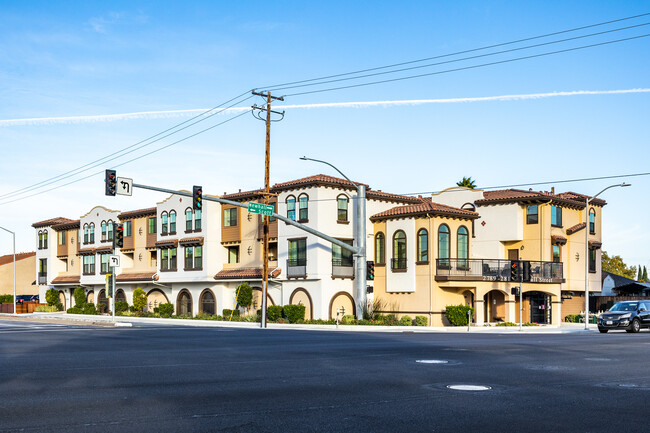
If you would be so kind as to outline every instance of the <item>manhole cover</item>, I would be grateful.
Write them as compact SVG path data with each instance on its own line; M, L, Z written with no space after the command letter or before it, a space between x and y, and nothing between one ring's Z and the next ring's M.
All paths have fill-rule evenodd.
M417 363L428 364L447 364L450 362L446 360L416 360Z
M478 385L457 384L459 385L447 385L447 388L454 390L465 391L484 391L492 389L490 386Z

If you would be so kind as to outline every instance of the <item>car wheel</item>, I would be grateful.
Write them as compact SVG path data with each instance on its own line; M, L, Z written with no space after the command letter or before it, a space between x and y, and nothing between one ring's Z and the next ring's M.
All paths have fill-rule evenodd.
M638 319L634 319L631 324L630 327L630 332L633 333L638 333L640 330L640 322Z
M599 332L602 333L607 333L608 331L608 329L600 329L599 327Z

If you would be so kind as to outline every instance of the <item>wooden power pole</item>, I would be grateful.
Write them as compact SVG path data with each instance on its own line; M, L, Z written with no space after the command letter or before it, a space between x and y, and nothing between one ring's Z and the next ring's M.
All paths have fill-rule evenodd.
M271 115L272 113L284 116L284 112L273 111L271 108L271 101L274 100L284 101L283 97L273 97L270 92L257 92L253 91L252 94L266 98L267 102L266 107L259 107L255 105L252 106L253 112L258 113L254 110L266 111L266 140L265 163L265 173L264 177L265 181L263 203L268 205L270 193L270 177L269 173L270 163L270 137ZM266 314L267 306L269 267L268 265L269 239L269 215L263 215L263 267L262 272L263 276L262 305L262 309L261 328L267 328L267 316ZM255 114L258 119L264 120L260 114Z

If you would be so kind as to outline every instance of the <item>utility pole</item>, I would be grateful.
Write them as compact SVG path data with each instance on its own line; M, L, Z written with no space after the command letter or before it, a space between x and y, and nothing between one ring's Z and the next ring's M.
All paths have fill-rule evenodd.
M258 120L264 120L261 116L261 111L266 111L266 130L265 165L265 173L264 177L265 181L263 203L268 206L270 191L270 176L269 172L270 166L270 137L271 113L278 114L284 117L284 112L273 111L271 108L271 101L274 100L284 101L283 97L273 97L270 92L258 92L252 91L253 95L264 97L268 100L266 108L252 105L253 113ZM268 283L268 276L269 272L268 265L269 222L269 216L263 215L263 271L262 309L261 328L267 328L266 318ZM259 110L259 113L254 110Z

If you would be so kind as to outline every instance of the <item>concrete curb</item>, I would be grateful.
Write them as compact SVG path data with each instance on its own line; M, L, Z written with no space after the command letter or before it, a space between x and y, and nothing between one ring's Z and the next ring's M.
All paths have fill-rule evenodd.
M592 333L597 332L597 325L590 325L588 330L584 330L584 324L545 325L524 327L520 331L518 326L511 327L483 326L471 327L469 331L466 327L427 327L405 326L373 326L351 325L310 325L269 323L266 329L273 330L334 331L349 332L424 333L499 334L510 334L514 335L529 334L551 334ZM252 329L260 329L259 323L253 322L232 322L190 319L179 319L147 318L127 316L115 316L114 327L132 327L135 323L165 326L183 326ZM43 313L21 314L14 316L10 314L2 314L2 316L18 317L24 319L43 319L76 322L80 324L89 323L106 326L113 323L113 316L97 316L60 313Z

